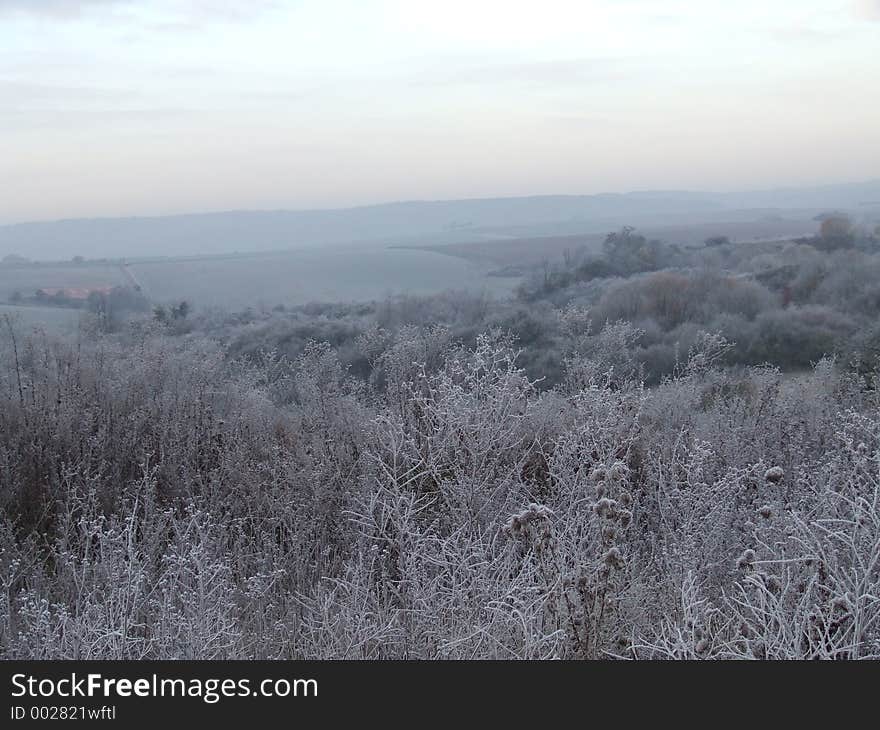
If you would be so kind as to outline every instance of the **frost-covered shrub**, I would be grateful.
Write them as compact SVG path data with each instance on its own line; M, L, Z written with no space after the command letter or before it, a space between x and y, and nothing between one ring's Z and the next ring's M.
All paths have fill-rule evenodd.
M305 342L294 357L268 348L245 361L200 336L172 337L150 325L74 344L8 331L0 344L0 648L6 658L877 658L880 654L880 420L874 381L828 358L796 377L770 367L724 368L730 345L721 334L695 328L667 377L649 388L641 384L639 338L657 335L622 322L594 330L590 311L569 307L556 321L569 338L563 384L543 389L520 365L514 340L496 331L478 335L468 348L443 328L372 328L357 343L374 376L359 380L329 343Z

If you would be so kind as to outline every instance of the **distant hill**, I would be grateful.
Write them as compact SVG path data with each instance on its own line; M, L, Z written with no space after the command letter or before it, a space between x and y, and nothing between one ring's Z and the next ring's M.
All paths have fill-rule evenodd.
M610 230L623 224L660 225L756 219L797 210L800 218L830 208L855 211L869 216L880 212L880 180L864 183L732 193L677 191L650 191L582 196L548 196L440 201L410 201L343 209L290 211L238 211L154 217L61 220L0 226L0 258L11 253L39 260L66 259L76 256L125 258L280 250L313 245L386 241L390 243L452 243L509 236L565 235Z

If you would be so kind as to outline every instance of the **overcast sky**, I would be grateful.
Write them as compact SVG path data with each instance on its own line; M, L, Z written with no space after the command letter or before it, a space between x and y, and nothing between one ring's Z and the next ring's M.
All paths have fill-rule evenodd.
M880 178L880 0L274 0L0 0L0 222L80 217L245 209L325 207L398 200L675 188L727 190Z

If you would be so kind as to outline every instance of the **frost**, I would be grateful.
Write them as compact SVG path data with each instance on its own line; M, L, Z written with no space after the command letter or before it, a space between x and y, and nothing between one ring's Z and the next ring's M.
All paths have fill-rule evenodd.
M638 380L639 363L615 348L636 341L633 328L620 325L592 343L587 313L571 309L564 323L585 351L565 353L572 370L556 388L541 388L520 365L512 337L500 331L486 332L464 347L448 328L406 326L365 330L358 341L371 373L357 377L339 349L312 342L291 358L270 349L239 357L197 331L178 336L146 328L78 343L0 334L0 655L4 659L256 659L501 658L852 659L880 657L880 482L875 455L880 436L876 391L831 362L791 378L769 368L720 369L725 341L695 337L673 376L646 389Z
M770 468L765 472L764 477L766 481L773 483L777 483L782 480L784 476L783 468L776 466Z

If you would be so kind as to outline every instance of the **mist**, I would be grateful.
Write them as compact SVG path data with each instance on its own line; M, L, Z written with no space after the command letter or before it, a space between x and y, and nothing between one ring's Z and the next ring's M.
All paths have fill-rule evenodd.
M322 1L0 0L0 658L10 664L65 660L85 676L97 660L172 660L183 678L203 659L218 676L268 670L254 660L519 660L538 677L521 695L543 713L560 691L542 660L554 660L568 678L591 662L629 660L859 660L880 658L880 285L880 5L874 0L805 0L799 3L572 0ZM345 665L346 682L361 671L384 683L368 700L384 715L413 685L457 699L462 679L385 678L399 664ZM257 720L270 701L256 692L222 699ZM644 697L637 679L608 672L631 699ZM362 709L342 680L327 696ZM606 705L618 707L599 686L583 681ZM507 685L485 697L520 696Z

